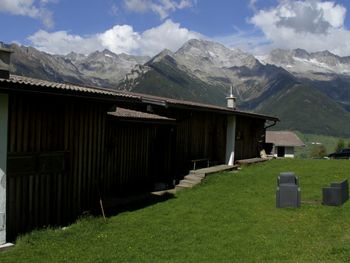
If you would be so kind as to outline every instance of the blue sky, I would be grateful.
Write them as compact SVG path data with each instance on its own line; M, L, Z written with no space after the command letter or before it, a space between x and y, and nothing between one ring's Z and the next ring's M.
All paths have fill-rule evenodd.
M349 19L347 11L350 7L349 0L324 1L320 0L223 0L219 1L201 0L101 0L97 1L69 0L0 0L0 24L0 41L7 43L15 42L26 45L30 45L47 52L58 54L66 54L72 51L85 54L98 50L109 49L114 52L141 55L154 55L166 48L174 51L190 38L200 38L218 41L231 48L239 48L257 54L263 54L274 48L303 48L309 51L329 50L339 55L350 55L350 40Z

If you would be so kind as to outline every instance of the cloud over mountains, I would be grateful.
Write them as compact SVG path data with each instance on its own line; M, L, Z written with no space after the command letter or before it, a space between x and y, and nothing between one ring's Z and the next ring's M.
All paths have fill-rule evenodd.
M72 51L79 53L87 54L97 50L108 49L117 54L123 53L141 55L154 55L166 48L173 50L178 49L182 44L191 39L196 38L201 38L200 34L181 27L179 23L175 23L171 20L167 20L160 25L142 32L138 32L134 31L133 27L129 25L117 25L109 29L104 32L93 35L87 36L72 35L65 31L49 32L41 30L29 37L34 46L43 51L55 54L66 54Z
M316 0L300 1L285 0L280 2L277 6L267 9L257 11L248 21L261 30L264 36L269 42L265 47L272 48L302 48L310 51L329 50L339 55L350 55L350 45L347 43L350 36L350 31L345 28L344 23L347 11L345 7L330 1L314 1Z
M54 25L52 10L48 9L50 3L56 3L60 0L0 0L0 12L30 17L42 20L46 27L35 32L28 36L29 43L40 50L57 54L66 54L72 51L86 54L96 50L109 49L116 53L125 53L135 55L154 55L166 48L174 51L191 38L211 39L222 43L230 47L237 47L256 54L266 53L272 49L279 48L289 49L302 48L311 52L324 50L328 50L335 54L343 56L350 55L350 32L345 25L347 10L345 6L334 1L312 0L279 0L275 5L268 7L262 7L263 0L249 0L246 5L251 14L246 19L246 23L251 28L241 29L234 26L231 34L216 36L208 36L187 28L176 21L171 15L177 11L191 8L195 10L199 5L200 0L125 0L118 2L118 12L125 12L142 14L151 13L161 19L160 23L137 32L130 23L116 24L99 32L92 32L88 35L76 34L64 29L57 31L47 30Z

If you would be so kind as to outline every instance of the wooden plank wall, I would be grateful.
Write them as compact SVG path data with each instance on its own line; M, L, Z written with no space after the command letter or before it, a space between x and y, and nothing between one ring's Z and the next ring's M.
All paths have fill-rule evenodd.
M66 223L74 220L77 216L97 202L97 191L96 187L101 170L101 164L103 160L105 119L108 106L98 103L84 100L34 96L10 95L10 102L8 158L7 201L7 233L10 240L18 234L38 227Z
M264 138L265 132L264 128L265 120L261 119L249 118L241 116L236 116L236 131L235 154L235 160L247 159L251 158L260 157L260 150L262 150L265 139Z
M226 136L227 116L222 114L209 113L205 112L178 112L175 117L178 121L176 147L176 161L178 169L177 172L178 175L184 175L191 168L191 164L190 160L200 158L208 158L219 163L224 163L225 159Z
M165 182L170 183L174 177L172 169L174 164L172 161L173 156L172 141L174 139L172 133L173 128L168 125L151 124L146 122L142 123L136 123L121 121L114 117L108 119L106 130L106 138L103 187L103 192L106 197L111 197L122 196L136 192L153 190L155 182Z

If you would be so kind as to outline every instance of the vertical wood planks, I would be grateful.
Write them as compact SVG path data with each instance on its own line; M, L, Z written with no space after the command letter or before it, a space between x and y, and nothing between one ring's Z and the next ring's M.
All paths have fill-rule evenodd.
M35 96L24 96L12 94L10 100L8 162L18 156L33 156L35 170L24 174L14 172L8 174L7 212L8 240L12 239L18 234L39 227L60 224L65 224L73 220L86 209L91 208L97 201L96 190L101 164L104 139L103 135L106 116L108 106L102 103L87 101L88 100ZM54 162L57 158L66 164L63 172L56 168L50 168L50 161L40 162L46 158Z

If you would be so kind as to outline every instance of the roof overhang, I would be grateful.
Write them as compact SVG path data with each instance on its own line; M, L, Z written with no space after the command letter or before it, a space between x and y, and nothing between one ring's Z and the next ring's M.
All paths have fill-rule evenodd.
M141 109L146 109L148 104L153 107L159 107L165 109L191 110L192 111L210 112L223 114L241 116L277 122L280 120L276 117L249 112L196 102L173 99L162 97L129 92L120 91L87 86L47 81L25 77L13 75L8 79L0 79L0 91L28 93L57 95L73 97L86 98L111 102L125 107L127 104L130 108Z

